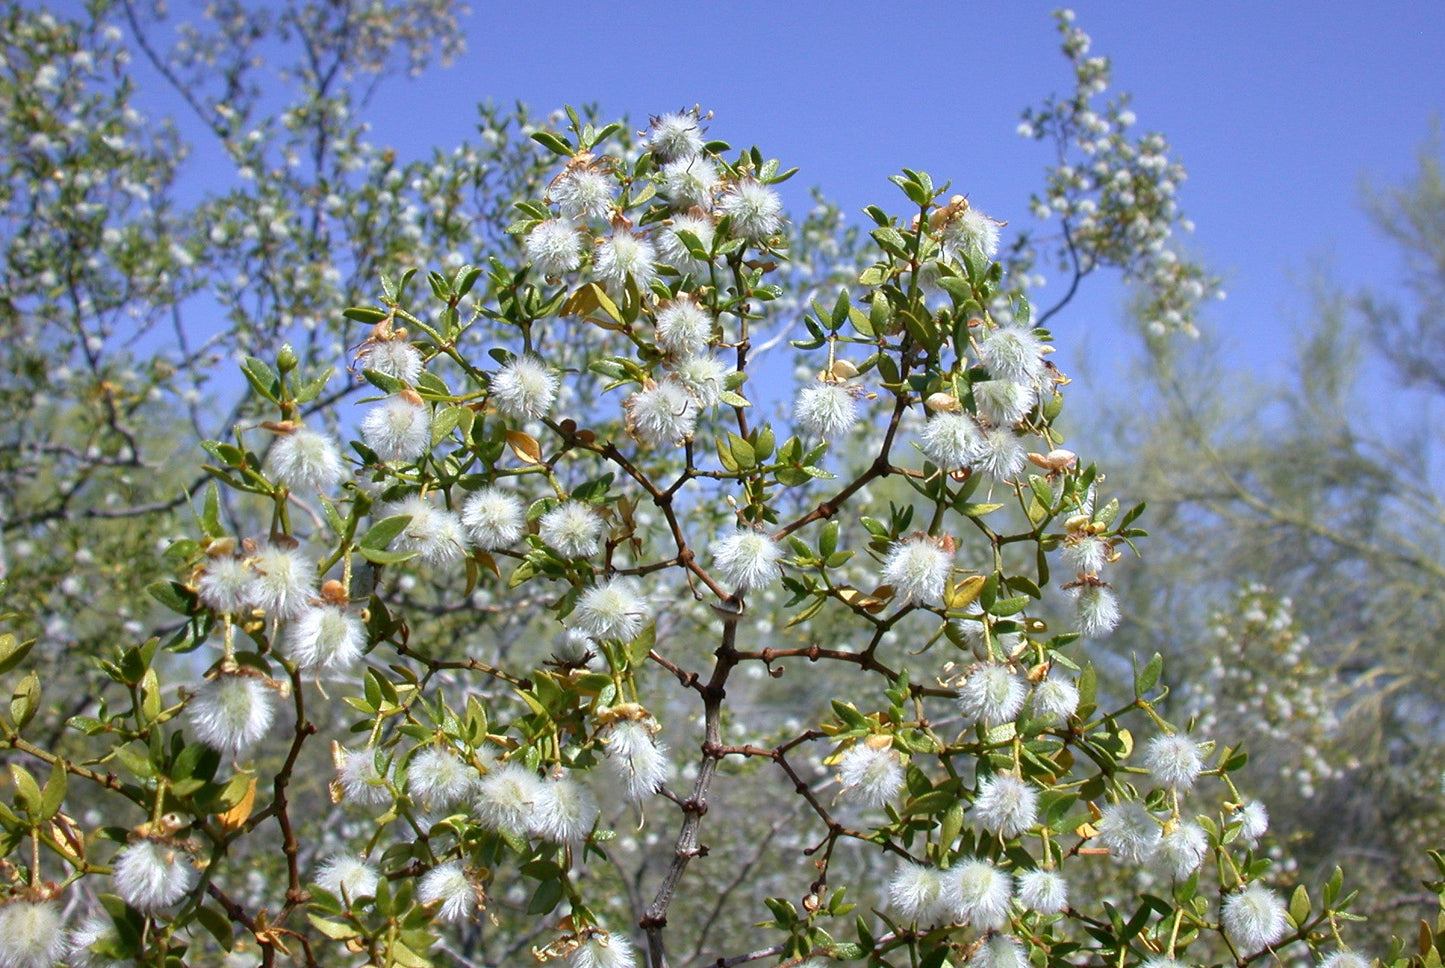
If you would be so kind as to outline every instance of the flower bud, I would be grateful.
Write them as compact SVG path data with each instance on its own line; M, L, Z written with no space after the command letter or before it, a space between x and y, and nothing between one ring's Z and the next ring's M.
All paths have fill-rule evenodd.
M299 362L299 357L289 342L282 346L278 353L277 360L277 367L281 374L285 374L290 372L295 369Z

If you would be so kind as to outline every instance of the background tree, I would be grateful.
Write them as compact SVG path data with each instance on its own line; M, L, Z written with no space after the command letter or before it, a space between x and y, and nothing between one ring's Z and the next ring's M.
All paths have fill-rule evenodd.
M1366 190L1365 203L1384 236L1396 244L1405 273L1402 285L1347 294L1320 277L1312 309L1282 383L1253 386L1205 346L1190 353L1150 336L1148 365L1140 369L1156 408L1105 409L1099 425L1119 429L1118 457L1130 466L1128 489L1146 495L1159 540L1148 577L1130 588L1137 610L1121 636L1125 651L1156 648L1189 667L1193 690L1177 708L1203 710L1223 727L1260 723L1251 777L1270 788L1268 798L1290 851L1307 870L1348 859L1370 886L1368 910L1397 927L1433 908L1435 897L1419 885L1435 873L1423 850L1439 842L1442 818L1438 771L1442 546L1442 509L1433 417L1440 396L1439 297L1445 260L1445 203L1436 141L1422 147L1417 173L1400 187ZM1221 615L1209 608L1241 583L1258 583ZM1214 625L1230 631L1203 653Z

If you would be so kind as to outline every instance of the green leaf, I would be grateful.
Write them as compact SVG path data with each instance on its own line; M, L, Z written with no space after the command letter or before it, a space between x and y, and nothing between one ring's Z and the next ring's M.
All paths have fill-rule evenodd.
M564 892L560 879L549 879L541 882L534 893L528 905L527 913L531 915L544 915L550 913L563 900Z
M561 157L570 159L575 154L575 150L568 140L550 131L536 131L531 134L531 139Z
M1143 670L1136 671L1134 686L1136 698L1141 698L1158 683L1162 671L1163 659L1159 653L1155 653Z
M21 643L13 633L6 633L0 636L0 675L8 672L22 662L37 640L29 640Z
M31 773L18 764L12 762L9 766L15 791L16 803L19 808L33 819L38 819L43 799L39 785Z
M1288 909L1289 918L1295 928L1300 928L1307 922L1310 912L1310 902L1306 886L1299 883L1293 892Z
M219 496L215 482L211 481L207 487L203 502L201 519L202 531L207 537L218 538L225 535L225 530L220 521Z
M38 709L41 695L40 681L35 672L31 671L15 689L12 695L10 707L11 718L17 731L23 729L33 718Z
M411 519L409 515L395 515L384 519L371 526L358 542L358 548L363 549L384 550L396 536L402 532L410 523Z
M195 593L178 582L171 580L158 580L148 585L145 590L152 598L171 610L182 615L192 614L197 600Z
M987 608L988 613L997 617L1004 617L1016 614L1026 608L1031 599L1026 595L997 600Z
M241 366L242 372L255 391L264 398L272 402L279 402L280 386L279 378L274 369L264 361L255 357L246 357Z
M388 318L390 314L384 310L372 307L350 307L342 311L343 317L369 325L375 325Z
M743 470L750 469L756 466L757 462L756 452L751 443L735 434L728 432L727 436L730 451L738 469Z

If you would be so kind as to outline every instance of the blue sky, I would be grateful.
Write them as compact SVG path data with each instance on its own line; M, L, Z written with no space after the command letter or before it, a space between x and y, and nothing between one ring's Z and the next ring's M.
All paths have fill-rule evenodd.
M1028 194L1039 187L1048 149L1014 134L1020 109L1071 85L1050 14L1057 4L995 0L950 3L740 2L703 4L664 2L480 4L466 22L470 53L456 66L386 90L374 107L377 142L445 144L470 134L466 107L477 100L524 101L539 111L569 103L598 102L605 116L645 116L697 103L716 113L711 132L737 146L754 143L802 172L788 187L797 206L817 184L853 217L870 201L899 208L886 176L904 166L927 169L995 216L1026 224ZM1328 3L1102 1L1074 3L1078 24L1094 38L1093 52L1113 59L1116 90L1132 92L1140 129L1163 131L1191 172L1180 199L1198 228L1187 245L1225 278L1230 297L1210 312L1232 357L1267 372L1281 359L1308 306L1303 283L1321 259L1348 285L1395 282L1399 268L1359 208L1359 187L1366 175L1384 184L1403 178L1445 97L1445 6L1435 2ZM1060 336L1109 370L1123 298L1118 287L1097 283L1060 327Z
M710 132L738 147L754 144L802 172L783 188L791 205L802 209L816 184L858 222L865 203L901 210L901 197L885 178L903 166L927 170L995 217L1029 225L1028 196L1039 187L1050 149L1015 134L1020 110L1072 85L1050 13L1057 4L1036 2L824 2L568 2L476 4L464 23L470 51L454 66L384 86L370 113L375 141L417 155L473 137L474 103L524 101L540 114L567 103L597 102L605 118L629 115L640 125L647 115L697 104L716 113ZM1365 7L1335 2L1163 2L1087 0L1072 6L1096 53L1112 58L1116 90L1132 92L1140 130L1163 131L1190 172L1180 202L1199 228L1185 245L1224 278L1229 298L1208 313L1230 359L1271 380L1287 363L1292 328L1308 317L1307 278L1314 267L1325 264L1345 286L1391 286L1401 277L1397 260L1360 210L1360 186L1366 177L1385 185L1404 178L1445 97L1445 5L1433 0L1388 0ZM1122 287L1095 278L1069 313L1056 319L1066 372L1088 360L1089 382L1108 381L1135 346L1121 335ZM173 96L156 100L157 113L178 112Z

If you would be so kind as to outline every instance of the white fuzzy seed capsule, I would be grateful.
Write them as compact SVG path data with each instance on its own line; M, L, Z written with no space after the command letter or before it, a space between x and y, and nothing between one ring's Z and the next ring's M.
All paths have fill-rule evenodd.
M69 945L63 929L63 917L59 903L52 901L34 901L17 899L0 906L0 968L48 968L65 955Z
M142 912L153 912L178 901L192 890L200 877L190 854L171 844L143 838L128 845L115 855L112 867L112 874L117 893L132 907Z
M1160 823L1144 806L1136 801L1126 801L1107 805L1101 809L1102 816L1097 825L1100 840L1114 859L1125 863L1140 864L1151 858L1160 840L1162 833Z
M951 905L946 894L943 873L932 867L904 860L890 880L888 890L889 907L896 913L901 921L915 923L922 926L938 923L950 916Z
M627 798L634 803L639 803L657 793L666 779L668 765L665 750L657 744L655 737L656 723L650 717L642 719L620 719L608 725L600 735L611 768L624 785Z
M780 574L778 563L784 553L782 546L766 534L746 528L740 528L714 542L709 549L726 582L742 592L764 588L776 582Z
M966 721L990 728L1015 720L1021 710L1025 694L1025 687L1021 679L1005 663L983 663L969 672L959 690L959 709Z
M412 755L407 767L407 792L423 809L428 810L448 807L460 802L471 794L478 778L473 768L447 748L428 747Z
M360 898L374 896L380 879L377 869L356 856L346 853L331 855L319 865L314 879L318 886L340 898L344 898L353 903Z
M538 358L531 355L516 356L506 363L490 381L490 401L505 415L519 420L541 417L549 411L555 399L560 379Z
M383 462L416 460L428 451L431 445L431 410L415 393L405 391L387 398L369 409L361 425L362 440Z
M566 622L597 640L611 639L629 643L641 633L650 615L650 608L640 592L640 586L636 579L626 576L618 576L591 588L582 594Z
M1226 936L1242 954L1253 953L1275 943L1284 936L1287 926L1285 905L1278 895L1260 883L1256 882L1226 897L1222 909L1221 921Z
M900 756L891 746L886 736L871 736L865 741L854 745L845 752L839 762L839 777L843 793L868 808L879 808L895 799L903 785L905 776Z
M462 522L477 548L487 551L507 547L519 539L525 530L525 505L515 493L490 485L474 493L466 501L463 507Z
M986 777L979 782L979 789L971 813L975 821L986 830L1004 838L1015 837L1032 827L1037 820L1037 791L1033 786L1013 774L1002 773Z
M794 409L794 416L800 427L809 434L827 439L835 438L850 429L858 420L856 388L843 384L828 382L817 382L804 387L799 393Z
M610 933L602 928L588 930L585 938L572 952L568 960L569 968L636 968L636 952L630 942L619 934Z
M952 554L941 540L925 535L921 535L898 542L891 547L883 568L882 581L893 587L896 600L903 602L914 601L924 605L940 603L952 565Z
M543 515L539 523L539 538L565 558L578 559L590 558L598 553L607 529L605 520L590 504L580 501L565 501Z
M953 909L953 919L981 930L996 930L1002 928L1007 922L1013 890L1012 877L987 861L975 859L966 859L956 863L945 875L945 892Z
M331 437L302 427L281 436L272 445L267 457L268 470L277 482L293 490L331 491L345 475L345 466L337 444Z
M250 674L224 672L203 682L186 703L186 717L197 739L202 743L220 752L236 756L253 745L266 735L274 721L276 694L262 679Z
M366 631L360 616L341 607L327 604L308 608L291 622L286 635L288 652L291 658L303 671L327 673L344 672L353 666L363 653L366 643Z
M1203 767L1199 746L1185 734L1166 734L1153 737L1146 745L1143 754L1143 764L1158 785L1174 791L1185 791L1193 786Z
M465 920L474 914L479 904L479 887L467 875L460 861L451 861L435 867L422 876L417 886L417 897L422 904L437 904L436 916L444 921L454 923Z
M1032 869L1018 876L1018 895L1020 903L1024 908L1046 915L1059 914L1068 907L1068 886L1064 878L1055 871L1043 869Z

